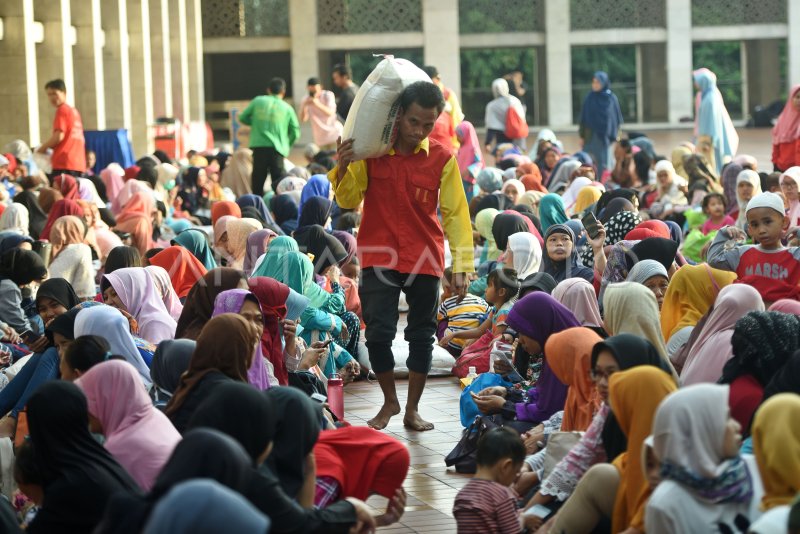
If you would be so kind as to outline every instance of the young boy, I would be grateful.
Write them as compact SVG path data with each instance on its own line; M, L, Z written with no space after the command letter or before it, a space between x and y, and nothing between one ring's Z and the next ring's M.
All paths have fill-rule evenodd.
M482 298L468 293L459 301L459 296L454 293L452 285L452 267L447 267L444 272L442 279L443 293L441 298L442 302L437 312L437 319L438 323L437 336L440 340L447 334L478 328L489 310L489 306ZM464 340L459 338L453 338L445 347L455 358L459 357L464 347Z
M438 343L445 348L455 339L478 339L491 329L491 335L493 339L503 334L507 328L506 319L517 297L519 290L519 283L515 269L505 268L493 271L487 276L487 287L485 295L486 302L493 305L490 315L479 327L452 332L443 336Z
M707 193L703 199L702 204L703 212L708 218L701 228L703 235L706 235L712 231L718 230L725 226L731 226L735 224L734 219L728 215L726 215L727 205L724 195L717 193Z
M495 533L500 534L517 533L522 530L522 524L516 508L516 497L509 487L516 479L522 466L526 453L523 441L515 431L503 427L492 429L479 439L476 458L477 471L473 479L462 488L457 495L454 503L453 514L456 519L459 534L484 534Z
M713 241L708 252L708 264L715 268L736 272L738 276L737 282L747 283L759 291L767 306L780 299L800 299L800 247L783 247L781 240L782 234L788 225L783 201L776 193L764 192L753 197L747 205L746 214L749 234L757 244L753 245L740 245L736 241L742 241L747 237L743 231L733 226L722 228Z

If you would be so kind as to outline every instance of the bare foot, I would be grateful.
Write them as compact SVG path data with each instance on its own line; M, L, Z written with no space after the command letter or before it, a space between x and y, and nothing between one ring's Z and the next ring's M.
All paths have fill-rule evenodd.
M14 417L7 416L0 419L0 438L13 438L15 434L17 421Z
M422 419L417 410L411 411L407 409L403 421L405 427L418 431L428 431L434 429L434 425L433 424Z
M376 416L367 422L368 426L374 429L381 430L385 428L392 417L400 413L400 406L396 403L391 404L384 404Z

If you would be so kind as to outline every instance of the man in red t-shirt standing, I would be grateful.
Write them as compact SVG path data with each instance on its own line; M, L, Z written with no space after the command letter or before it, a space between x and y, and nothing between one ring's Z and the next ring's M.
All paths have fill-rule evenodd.
M52 167L52 175L69 174L76 176L82 176L86 169L84 132L81 118L78 110L66 103L66 87L64 81L59 78L46 83L45 88L49 101L56 109L52 135L35 150L40 153L46 153L47 149L52 149L51 161Z

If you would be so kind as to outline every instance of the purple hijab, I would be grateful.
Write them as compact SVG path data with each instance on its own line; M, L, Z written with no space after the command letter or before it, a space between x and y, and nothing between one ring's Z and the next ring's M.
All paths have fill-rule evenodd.
M242 289L233 289L224 291L218 294L214 302L214 306L212 317L225 313L230 313L239 314L244 304L245 300L249 299L256 303L260 307L259 301L254 294L249 291ZM261 348L261 343L259 342L256 349L252 364L248 370L248 382L257 389L262 391L270 388L269 374L265 365L264 359Z
M263 229L253 232L248 236L247 241L245 256L243 264L243 269L246 276L249 277L254 269L258 258L265 253L269 240L279 235L270 229Z
M581 325L572 312L549 295L542 292L535 292L527 295L515 303L507 318L507 324L512 329L535 340L544 349L547 340L552 334ZM529 389L527 402L516 404L517 420L539 423L546 420L555 413L563 409L567 394L568 387L559 381L550 368L545 354L541 373L535 388Z

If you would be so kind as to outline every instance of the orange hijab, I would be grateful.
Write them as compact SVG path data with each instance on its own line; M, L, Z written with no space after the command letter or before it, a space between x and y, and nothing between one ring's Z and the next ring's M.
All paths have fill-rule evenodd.
M585 431L589 426L596 411L600 406L600 399L597 394L595 385L590 376L592 348L603 339L590 329L582 327L574 327L550 336L545 344L545 352L548 356L548 364L558 380L569 386L564 408L561 431Z
M644 475L641 462L643 442L651 433L652 425L656 410L663 399L677 389L673 378L663 370L649 365L643 365L613 374L609 380L609 402L614 416L627 439L627 450L613 461L620 472L620 483L617 492L612 521L612 532L620 532L630 527L635 527L644 532L644 511L649 495L649 486Z
M519 179L523 184L527 192L532 190L546 193L549 191L543 186L541 173L537 165L532 163L530 164L526 164L520 165L517 169L518 172L523 171Z
M220 217L228 215L238 218L242 217L241 209L239 205L231 201L216 201L211 206L211 212L212 226L215 226Z
M134 194L116 218L117 222L115 229L124 232L131 233L133 246L137 248L142 256L155 245L152 239L153 228L152 225L152 213L155 208L152 193L148 192L139 192Z
M185 248L180 246L175 245L167 248L150 258L149 264L159 266L163 268L169 273L172 285L179 298L187 296L189 292L196 282L205 275L207 271L204 265L189 251Z

